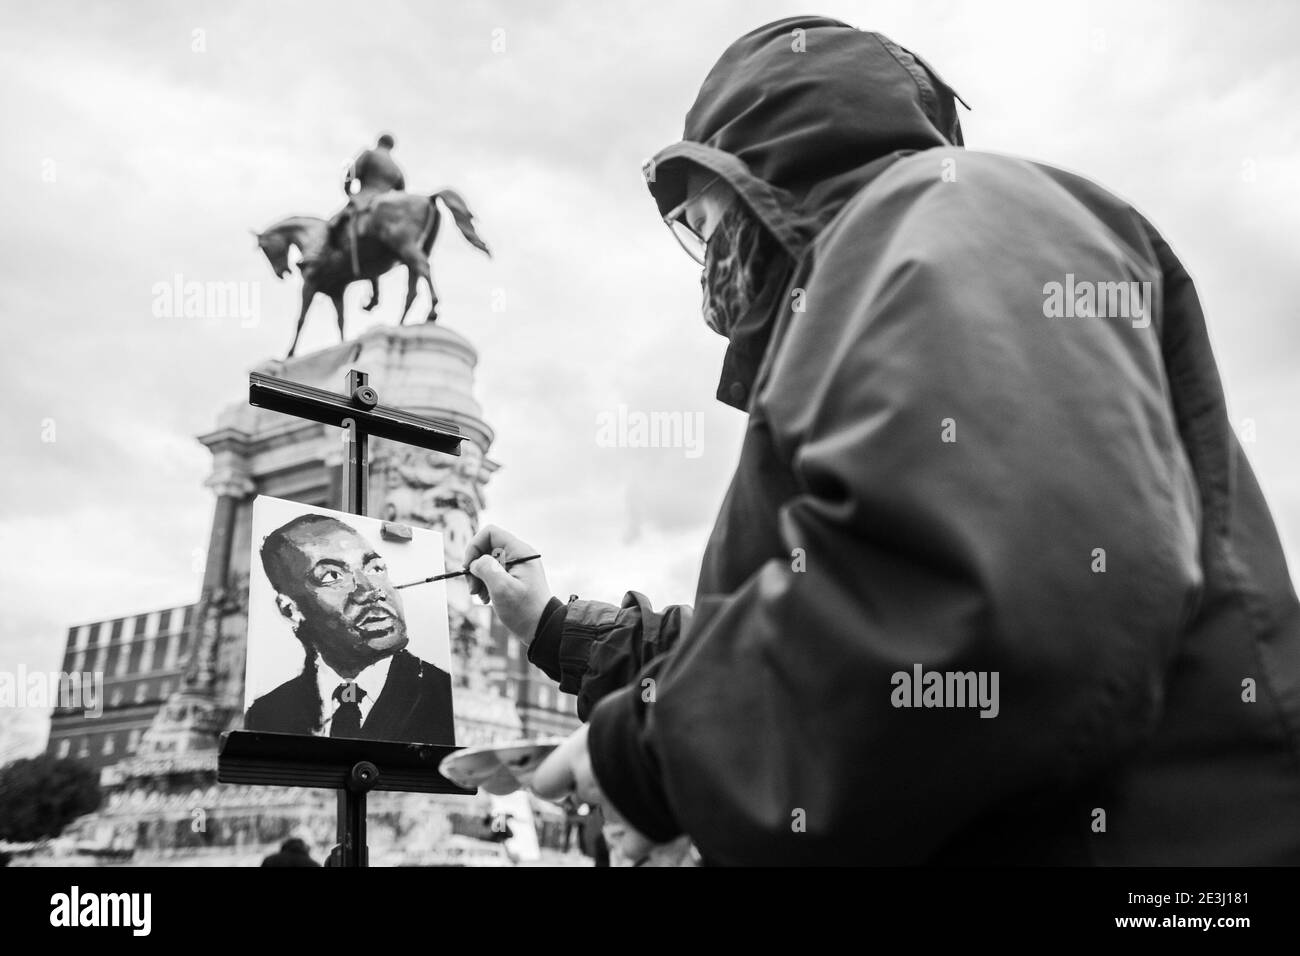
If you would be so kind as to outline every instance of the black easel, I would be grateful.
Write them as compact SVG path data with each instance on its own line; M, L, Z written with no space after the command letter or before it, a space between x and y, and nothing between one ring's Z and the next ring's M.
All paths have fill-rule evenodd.
M436 793L474 794L448 781L437 770L442 758L460 748L450 745L416 744L243 731L222 734L218 759L218 782L335 789L339 790L338 857L341 866L366 867L366 793L377 790ZM458 456L463 438L455 422L412 415L398 409L380 405L366 373L351 369L347 377L347 394L343 395L251 372L248 401L255 406L346 429L347 453L342 472L342 510L364 516L368 507L369 435Z

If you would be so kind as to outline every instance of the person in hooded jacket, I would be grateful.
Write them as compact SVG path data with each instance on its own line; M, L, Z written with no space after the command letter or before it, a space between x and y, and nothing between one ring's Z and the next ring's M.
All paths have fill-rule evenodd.
M503 570L499 561L536 552L500 528L482 529L465 555L475 586L587 721L534 775L539 794L575 793L655 844L688 833L705 862L720 864L1300 864L1300 612L1271 517L1229 421L1200 303L1187 272L1156 229L1129 205L1085 178L1024 159L964 150L953 90L924 61L882 35L805 16L768 24L735 41L712 69L686 119L684 138L647 165L647 182L660 212L704 269L706 323L729 340L717 398L749 414L737 469L703 557L695 606L655 609L635 591L618 605L551 598L540 561ZM977 709L929 674L980 677L996 698Z

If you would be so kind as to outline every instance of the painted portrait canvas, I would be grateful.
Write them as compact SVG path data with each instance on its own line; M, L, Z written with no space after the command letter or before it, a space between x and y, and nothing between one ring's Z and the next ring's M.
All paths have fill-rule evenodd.
M445 589L441 582L399 587L444 572L443 535L433 530L390 526L379 520L259 495L253 508L244 729L292 734L454 745L448 618Z

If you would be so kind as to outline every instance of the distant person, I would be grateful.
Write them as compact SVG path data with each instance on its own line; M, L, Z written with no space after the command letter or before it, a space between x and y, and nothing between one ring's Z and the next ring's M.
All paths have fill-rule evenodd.
M261 863L261 867L320 867L320 864L311 858L307 844L300 838L289 838L282 843L279 851L266 857Z
M405 650L409 640L401 597L388 578L387 567L376 549L350 526L330 516L310 514L297 517L268 535L259 551L263 568L276 594L276 605L307 653L302 672L254 701L244 716L247 730L365 739L442 744L454 744L451 675Z
M604 833L605 818L599 803L588 806L588 812L584 814L580 835L580 844L583 853L592 858L594 866L600 868L610 867L611 863L609 846Z
M572 837L576 834L579 848L581 847L583 828L585 819L589 812L589 807L585 804L580 804L571 798L564 800L562 807L565 815L563 826L563 837L561 849L564 853L569 851Z
M513 818L511 814L505 812L497 813L489 810L481 820L488 832L487 839L498 845L504 857L513 865L518 863L518 859L512 850L509 842L515 835L510 823Z

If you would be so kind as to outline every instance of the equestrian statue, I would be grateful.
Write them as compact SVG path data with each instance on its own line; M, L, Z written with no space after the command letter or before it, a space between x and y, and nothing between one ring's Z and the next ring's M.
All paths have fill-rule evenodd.
M432 301L426 321L436 322L438 297L432 283L429 258L441 221L440 202L468 242L490 256L490 251L473 226L473 216L461 195L448 188L427 196L405 192L405 178L393 158L394 138L386 133L380 136L374 148L365 150L350 165L343 184L349 202L329 222L315 217L291 216L254 235L278 278L290 275L289 250L296 245L300 254L299 269L303 278L301 309L294 338L286 358L293 357L308 309L318 293L327 296L335 306L341 339L344 335L344 290L354 281L369 281L372 293L363 310L370 311L379 303L378 278L399 264L408 269L408 290L400 325L405 322L423 278L428 285Z

